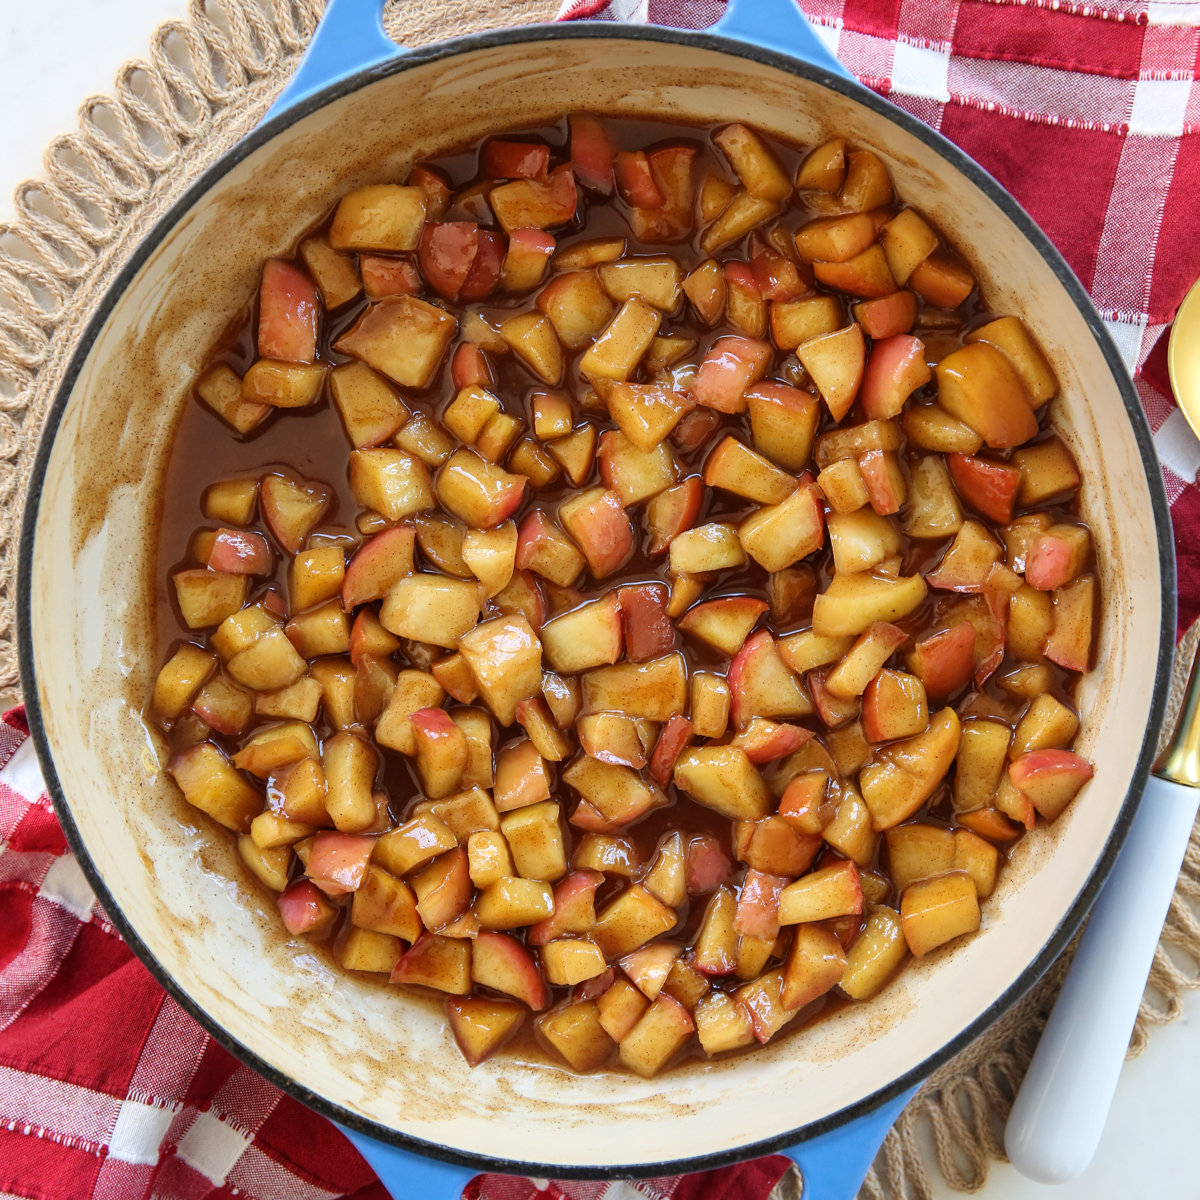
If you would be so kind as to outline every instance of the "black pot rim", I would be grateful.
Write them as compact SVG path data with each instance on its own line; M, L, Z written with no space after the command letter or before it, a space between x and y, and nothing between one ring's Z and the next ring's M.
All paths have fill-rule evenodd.
M307 97L254 130L203 173L146 236L113 281L80 339L49 413L32 471L22 524L17 584L17 625L20 677L30 730L48 790L69 845L111 921L157 982L222 1046L277 1087L333 1121L360 1134L424 1156L483 1172L569 1179L643 1178L708 1170L793 1147L868 1114L914 1087L988 1028L1032 987L1074 936L1111 871L1135 815L1150 771L1170 685L1176 618L1176 572L1171 517L1149 426L1123 360L1075 274L1036 223L996 180L946 138L856 82L788 56L706 32L604 22L533 25L450 39L353 73ZM36 520L52 445L80 371L102 327L132 280L175 224L225 174L287 127L344 95L417 66L477 50L529 42L593 39L668 42L743 58L813 81L877 112L936 151L998 206L1045 260L1086 321L1122 395L1146 473L1156 525L1163 596L1156 678L1147 728L1128 793L1103 852L1090 877L1045 945L1000 997L959 1034L911 1070L846 1108L795 1130L718 1153L682 1154L647 1164L575 1166L511 1160L464 1152L407 1135L333 1104L262 1060L252 1049L232 1037L175 983L122 913L88 855L59 782L34 679L31 616L31 578Z

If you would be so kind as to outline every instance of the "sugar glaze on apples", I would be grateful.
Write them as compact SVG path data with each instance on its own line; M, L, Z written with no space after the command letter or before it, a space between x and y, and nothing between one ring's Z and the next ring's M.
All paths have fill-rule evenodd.
M1021 319L989 314L967 262L894 192L883 161L838 139L795 149L736 125L706 129L575 116L415 166L407 180L351 191L287 260L269 260L245 318L216 349L175 436L160 534L160 673L146 711L169 734L171 773L188 801L233 833L248 871L275 897L286 933L322 944L342 968L395 985L396 1003L437 996L467 1062L532 1047L574 1070L625 1069L652 1076L686 1055L723 1056L786 1035L883 989L907 963L973 932L1009 851L1026 831L1058 816L1092 774L1074 750L1076 685L1093 652L1098 601L1091 535L1077 512L1078 469L1052 427L1056 377Z

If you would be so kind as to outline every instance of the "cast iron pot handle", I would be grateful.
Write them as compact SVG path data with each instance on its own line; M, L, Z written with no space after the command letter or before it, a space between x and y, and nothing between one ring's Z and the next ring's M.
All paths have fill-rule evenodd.
M297 71L267 114L270 118L326 86L353 73L383 63L405 51L387 36L382 23L383 0L331 0ZM852 1200L888 1129L911 1097L912 1090L896 1098L869 1115L784 1151L800 1168L805 1180L805 1200ZM712 27L711 32L799 59L844 77L850 76L815 33L794 0L729 0L724 16ZM344 1129L396 1200L456 1200L477 1171L421 1156Z
M386 62L405 51L386 34L383 24L383 0L330 0L296 72L267 113L268 120L322 88L355 72ZM845 78L852 78L809 24L796 0L729 0L724 15L708 31L793 57Z
M804 1200L854 1200L883 1139L917 1089L913 1088L886 1103L874 1112L801 1144L778 1151L796 1162L804 1179ZM428 1158L381 1142L342 1126L342 1130L367 1161L394 1200L459 1200L467 1183L479 1173L473 1169ZM687 1147L671 1147L680 1154L688 1153Z

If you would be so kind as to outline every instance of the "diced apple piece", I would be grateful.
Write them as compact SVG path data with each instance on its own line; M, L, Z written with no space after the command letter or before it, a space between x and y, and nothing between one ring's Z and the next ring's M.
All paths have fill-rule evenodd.
M748 338L760 339L767 333L768 309L759 284L750 266L737 262L727 262L724 266L726 289L726 323Z
M380 620L384 627L397 636L451 649L455 648L459 639L476 627L484 598L480 584L424 573L404 577L388 592L380 611Z
M863 632L839 664L825 679L825 685L834 696L846 700L861 695L893 654L907 639L907 634L897 626L884 622L875 622Z
M345 654L349 649L349 622L338 601L334 600L307 611L292 618L285 627L285 633L302 657L310 660L321 656Z
M919 449L945 454L959 453L973 455L982 447L983 439L975 431L953 417L937 404L924 404L906 408L902 418L904 430L911 445Z
M786 499L796 488L796 480L732 436L728 436L708 455L704 470L704 483L711 487L718 487L737 495L762 504L777 504Z
M356 449L380 444L392 436L409 419L409 411L391 385L364 363L352 362L334 368L330 376L330 390L351 442Z
M615 309L593 270L568 271L557 277L540 292L537 299L537 306L549 319L559 340L570 350L575 351L586 348L611 320Z
M576 487L581 487L591 474L597 442L596 427L589 423L585 423L567 436L555 440L547 445L546 449L551 458L559 464Z
M835 296L823 295L790 301L772 301L770 308L770 323L772 339L782 351L794 351L802 344L819 336L832 334L844 326L844 313L841 303Z
M907 285L929 304L937 308L954 309L963 303L974 289L976 281L968 269L955 257L943 250L936 250L912 271Z
M374 837L322 830L313 840L305 872L321 890L330 895L339 895L356 891L364 882L375 841Z
M820 415L819 406L814 398L796 388L777 383L761 383L748 390L745 395L749 410L753 441L759 452L788 471L800 471L807 464ZM768 503L778 502L764 499Z
M248 579L245 574L222 572L207 569L176 571L172 577L181 614L189 629L199 629L219 624L239 610L245 601Z
M300 256L319 287L326 309L335 309L355 298L362 290L362 281L353 256L341 254L334 250L325 236L316 236L308 239L300 244Z
M188 707L198 689L202 686L217 666L217 656L191 643L184 642L163 667L156 680L151 703L154 710L169 719L175 719Z
M655 1076L683 1046L695 1031L695 1025L689 1013L676 1000L661 994L619 1044L619 1055L622 1063L646 1079Z
M559 819L559 805L549 800L524 806L501 817L501 831L508 842L519 877L552 883L566 874L567 866Z
M917 822L890 829L885 833L888 850L889 873L897 892L902 893L913 883L942 875L954 869L955 857L954 835L950 830Z
M1010 754L1013 758L1035 750L1065 747L1070 743L1079 727L1079 719L1071 710L1046 692L1037 696L1020 721L1014 734Z
M820 869L786 886L781 893L779 907L779 919L781 926L829 919L862 912L862 892L856 866L852 861L842 861Z
M379 756L369 742L350 733L339 733L324 741L321 756L322 766L326 779L326 810L338 830L347 833L356 833L369 828L376 818L376 805L372 794Z
M688 691L686 669L682 655L676 653L638 664L619 664L590 671L584 678L584 706L586 711L622 711L631 718L666 723L675 713L682 713L686 707Z
M984 459L960 454L950 454L947 459L950 476L959 494L977 510L997 523L1006 523L1012 520L1012 511L1021 480L1020 469Z
M687 395L664 385L617 383L610 390L607 400L609 414L629 441L641 451L649 453L662 443L692 404Z
M982 342L997 348L1007 356L1020 377L1035 408L1039 407L1058 393L1058 382L1041 348L1021 319L1016 316L1006 316L972 330L964 339L969 343Z
M168 765L168 770L182 791L186 800L221 824L237 833L248 833L253 819L264 807L263 797L237 771L217 746L207 742L201 742L176 755Z
M623 505L616 493L596 486L575 496L560 506L559 518L583 551L593 576L598 579L612 573L626 562L633 550L634 543L632 527Z
M368 864L364 880L354 894L352 905L352 922L356 926L401 938L411 943L417 941L424 929L416 910L416 898L408 886L377 865Z
M812 736L811 731L794 725L778 724L760 717L755 717L734 739L731 744L742 748L753 763L757 765L776 761L793 753Z
M897 291L897 283L892 274L883 250L878 244L874 244L848 260L839 263L819 262L814 263L813 270L817 280L828 287L857 296L876 298L887 296Z
M387 252L413 251L417 248L426 213L426 201L421 189L417 187L382 184L359 188L346 194L340 202L329 232L330 245L336 250L373 250Z
M1009 652L1017 659L1028 662L1041 662L1054 625L1054 611L1051 596L1025 585L1011 596L1006 633L1006 642Z
M619 431L610 430L601 435L598 459L601 478L605 485L615 491L626 508L658 494L675 483L681 471L668 445L661 443L649 452L641 451Z
M829 928L816 925L800 925L795 932L784 973L780 1001L785 1009L794 1010L802 1008L827 992L841 981L846 972L847 957L835 934Z
M442 362L457 327L456 318L444 310L411 296L383 299L368 308L354 326L340 337L334 348L361 360L401 386L422 389L429 385Z
M529 945L543 946L555 939L570 934L588 934L596 928L594 897L597 888L604 882L603 875L596 871L578 870L570 873L555 886L552 896L552 914L532 925L526 934Z
M555 169L544 178L515 180L492 189L488 197L490 205L505 232L510 234L519 229L544 229L566 224L572 220L576 213L577 195L574 178L569 165Z
M989 447L1000 449L1021 445L1037 433L1037 420L1020 378L1002 353L985 342L965 346L943 359L937 366L938 401L942 408L980 434Z
M748 1009L739 1001L726 992L716 991L704 997L697 1006L694 1017L701 1045L707 1056L712 1057L725 1051L739 1049L754 1043L754 1026Z
M876 621L894 622L908 615L925 599L927 588L921 575L888 579L861 572L849 575L836 575L825 592L816 598L813 615L813 632L824 637L858 636Z
M928 706L925 687L920 679L905 672L882 670L874 677L863 694L862 718L864 735L869 742L876 743L914 736L925 731L928 726ZM967 657L967 678L974 665L973 643Z
M572 673L615 662L622 656L623 636L620 603L616 592L610 592L602 598L547 622L542 628L541 635L544 652L549 663L557 672Z
M327 369L324 364L309 364L280 362L263 358L256 361L246 372L241 383L241 399L246 404L261 404L281 408L301 408L315 403L323 390Z
M962 623L916 643L909 662L910 669L920 680L929 696L940 699L950 695L966 684L974 671L976 631L969 623Z
M426 933L404 954L391 974L391 983L418 984L455 995L468 995L472 988L472 943L468 940Z
M834 193L840 190L844 181L846 171L845 148L845 137L836 137L819 145L806 156L799 169L796 181L796 189Z
M720 887L706 908L694 945L693 967L705 975L719 975L731 973L736 966L738 938L735 925L737 903L729 887Z
M716 324L724 313L726 301L726 279L720 263L713 259L708 259L693 270L683 282L682 289L704 323L710 325Z
M689 610L679 621L679 629L732 657L738 653L752 629L768 606L765 602L752 597L736 596L722 598L698 605Z
M547 264L555 248L555 239L550 235L537 230L524 229L512 231L501 272L501 285L503 290L510 293L528 291L540 284L545 274Z
M652 342L661 322L661 314L637 295L625 302L609 324L579 361L579 368L583 375L592 381L606 379L620 382L628 380Z
M891 521L872 510L864 508L850 513L831 513L827 518L835 569L838 576L847 576L877 567L890 557L901 551L901 536Z
M439 856L417 873L410 882L417 897L417 912L428 929L439 930L453 921L465 912L470 902L473 890L469 874L469 861L465 848L458 847Z
M762 378L772 360L772 350L768 343L742 337L724 337L715 342L702 362L692 386L692 396L700 404L721 412L737 413L747 411L746 390Z
M359 263L363 285L368 299L376 300L391 296L419 295L423 286L416 264L412 260L364 254L360 256Z
M670 571L676 575L692 575L710 571L716 571L744 565L746 557L735 527L724 523L714 523L680 533L670 543Z
M622 304L634 296L638 296L654 307L664 312L672 312L679 306L682 274L678 261L671 256L630 258L599 266L598 273L601 283L608 295L618 304Z
M469 1066L477 1066L504 1046L518 1031L524 1019L525 1009L518 1004L479 996L467 996L447 1000L447 1015L452 1034Z
M682 575L671 576L671 592L667 610L667 617L678 618L694 603L699 600L704 591L703 576Z
M442 708L423 708L412 714L410 721L414 732L417 764L425 793L431 799L439 799L457 792L468 759L467 737Z
M871 998L890 980L908 955L908 947L903 934L900 916L892 909L881 906L874 909L866 924L849 949L847 956L847 966L839 985L852 999L863 1001Z
M966 933L974 932L979 927L980 915L976 888L971 876L964 871L952 871L947 874L911 885L904 893L901 904L902 929L909 949L917 957L922 957L932 950Z
M753 717L786 717L807 715L813 711L812 705L799 680L785 665L769 632L764 629L748 639L730 664L728 679L733 698L732 711L733 720L739 729L746 727Z
M668 654L675 646L674 628L667 613L668 591L662 584L644 584L619 588L616 594L620 605L624 634L626 655L631 663L642 663Z
M482 929L474 940L471 959L471 977L473 982L519 999L535 1011L545 1008L550 1002L550 992L533 957L523 945L510 935Z
M587 939L560 939L549 943L542 950L540 959L548 981L557 986L572 986L602 975L607 969L603 954L595 943Z
M459 648L472 670L481 695L502 725L510 725L514 722L518 703L540 694L542 645L523 615L511 614L494 619L476 627L460 639Z
M573 113L569 118L571 163L573 171L580 184L607 196L613 193L613 164L615 149L606 129L595 117Z
M625 979L618 979L598 998L599 1023L614 1040L620 1041L630 1032L649 1008L650 1003L639 989Z
M586 560L574 543L564 534L555 521L540 509L536 509L523 520L517 535L515 566L521 570L530 570L562 587L569 587L577 581L584 568Z
M682 835L676 832L668 835L659 848L658 853L651 868L642 881L643 886L667 906L673 908L680 908L687 901L686 874L686 854Z
M1058 749L1041 749L1024 754L1017 758L1008 769L1008 777L1012 784L1031 800L1038 812L1048 820L1054 821L1080 789L1093 776L1093 767L1075 752Z
M636 721L622 714L601 712L580 716L576 726L581 746L586 754L603 762L626 766L636 770L646 765L646 754L639 735Z
M937 249L938 239L934 231L913 208L905 208L883 227L883 247L893 274L898 283L902 285L907 282L913 271Z
M674 963L681 953L682 947L674 943L656 942L641 948L622 958L619 964L629 978L649 1000L654 1001L661 992Z
M960 739L961 724L953 709L945 708L933 717L926 732L889 746L877 754L875 760L860 773L860 788L877 830L888 829L913 815L930 796L944 777L957 752Z
M1094 576L1087 575L1056 589L1053 599L1053 626L1045 644L1045 656L1068 670L1084 672L1088 670L1091 652L1096 601Z
M758 135L746 125L734 123L713 134L713 141L721 149L743 185L751 195L772 201L786 200L792 193L791 182L771 151Z
M501 324L500 333L508 345L534 375L551 386L556 386L562 381L563 367L562 348L558 340L554 327L546 316L539 312L526 312L510 318Z
M785 664L797 674L804 674L813 669L836 662L848 652L853 644L853 639L848 637L829 638L817 636L810 629L781 639L778 644L779 653Z
M455 446L454 440L437 424L426 410L417 408L407 422L393 437L394 444L419 459L428 467L440 466L448 459Z
M700 241L702 251L706 254L712 254L723 247L740 239L765 220L778 214L783 208L783 202L756 195L745 189L739 189L704 232Z
M860 325L853 324L836 332L821 334L802 343L795 352L815 382L835 421L840 421L853 404L864 377L865 345Z
M302 878L290 885L277 899L283 923L291 935L306 934L318 939L328 934L336 921L340 912L311 881Z
M692 232L694 217L694 188L692 180L692 169L697 147L690 145L669 145L646 153L651 176L664 202L659 208L632 207L628 218L634 237L646 244L672 243L686 240Z
M694 800L734 820L753 820L766 816L773 806L772 798L760 774L742 749L729 746L706 746L685 750L677 760L674 775L675 785L688 793Z
M642 886L635 884L613 901L599 914L594 937L608 959L619 959L631 953L654 938L670 931L677 923L677 914L664 905Z
M258 847L251 836L241 834L237 839L237 849L242 860L263 885L272 891L281 893L288 889L288 876L292 859L291 845L283 845L268 849ZM320 910L310 910L311 915L316 916ZM331 907L332 914L338 912Z
M219 733L234 737L241 736L250 722L254 708L252 696L219 674L203 686L193 702L192 709L196 716Z
M712 834L697 834L689 838L687 845L685 879L687 893L695 895L706 894L715 890L727 881L731 872L731 864L717 839Z
M941 458L930 455L920 459L910 476L910 508L905 524L905 532L912 538L923 539L927 538L940 539L955 535L962 526L963 514L944 462Z
M258 425L271 411L271 406L242 398L242 380L226 364L216 364L202 374L195 385L199 398L240 434L245 435Z
M572 787L609 822L618 826L628 824L664 802L662 794L644 782L636 772L627 767L609 763L587 756L582 756L574 761L562 774L563 781Z
M869 419L888 419L900 414L909 396L918 388L929 382L932 376L924 357L924 348L919 339L905 335L898 335L875 342L863 376L861 398L864 415Z
M579 840L572 857L572 866L577 869L615 875L631 880L641 872L641 862L632 844L625 839L596 833L587 833Z
M750 1013L756 1039L764 1044L791 1020L796 1013L782 1004L781 997L783 970L775 970L764 974L758 979L736 990L733 994L735 999L741 1002Z

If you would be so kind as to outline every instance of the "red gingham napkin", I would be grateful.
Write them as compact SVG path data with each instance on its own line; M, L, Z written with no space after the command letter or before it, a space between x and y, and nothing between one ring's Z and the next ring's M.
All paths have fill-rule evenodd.
M977 0L804 0L804 9L838 57L866 83L957 142L1010 190L1055 241L1092 295L1132 370L1155 437L1176 525L1182 630L1200 613L1200 551L1194 531L1200 521L1200 447L1171 400L1166 377L1166 339L1177 305L1200 270L1200 92L1194 84L1200 38L1200 3L1143 3L1109 0L1084 7L1062 0L999 3ZM123 943L99 908L54 819L20 709L0 723L0 1195L42 1200L222 1200L240 1195L262 1200L386 1199L368 1166L332 1126L237 1063L165 996ZM787 1163L778 1157L706 1174L637 1183L635 1192L662 1200L763 1200ZM721 16L722 0L568 0L562 15L704 27ZM467 1188L471 1200L618 1200L627 1184L550 1183L483 1175Z

